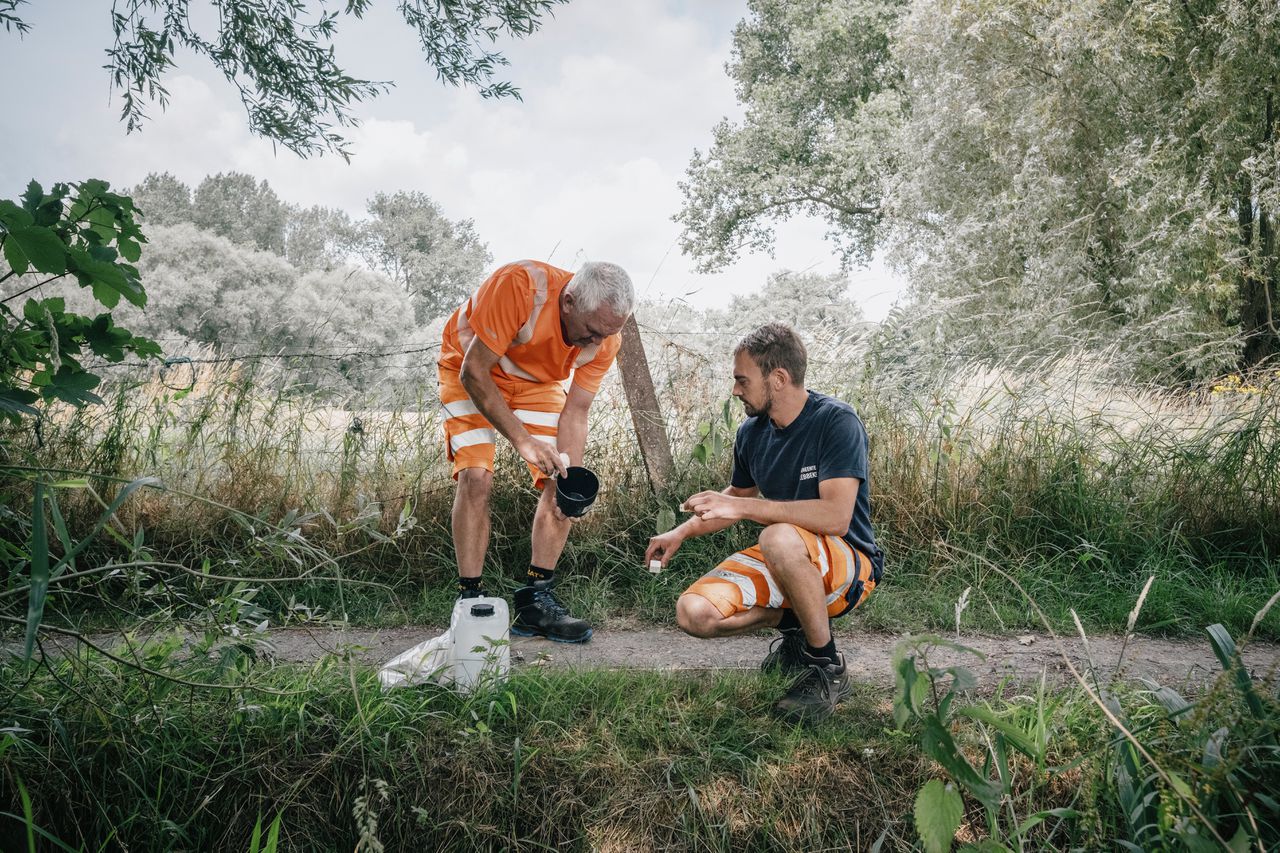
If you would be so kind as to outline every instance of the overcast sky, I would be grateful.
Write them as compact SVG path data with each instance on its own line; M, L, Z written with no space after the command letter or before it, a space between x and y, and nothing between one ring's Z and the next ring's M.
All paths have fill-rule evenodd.
M284 201L335 206L361 217L367 199L376 192L423 191L439 202L449 218L472 218L497 262L534 257L573 269L583 260L611 260L625 265L644 296L686 299L697 307L726 304L731 294L758 291L771 271L785 269L836 272L839 264L817 221L793 221L780 228L776 256L750 255L722 273L700 276L678 247L679 182L694 149L707 149L715 122L742 113L723 67L730 54L732 27L746 15L746 0L573 0L532 36L508 47L506 77L521 89L524 100L483 100L471 89L444 88L423 61L413 33L397 16L392 2L379 2L364 20L342 18L337 57L352 75L396 82L393 92L355 108L363 125L348 132L353 156L349 166L335 156L305 160L251 135L237 93L203 60L179 53L177 70L166 79L172 100L166 111L155 105L143 131L127 135L103 65L112 36L106 0L61 0L18 7L33 30L22 39L0 30L0 79L6 80L5 108L0 111L0 198L14 198L32 177L46 183L102 176L117 187L131 185L152 171L170 171L193 187L207 174L239 170L267 180ZM851 271L851 293L871 319L881 319L898 296L903 283L876 263L869 269Z

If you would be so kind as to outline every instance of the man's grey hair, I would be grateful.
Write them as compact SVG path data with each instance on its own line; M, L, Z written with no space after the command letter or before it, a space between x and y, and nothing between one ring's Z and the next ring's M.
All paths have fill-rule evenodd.
M635 291L629 275L618 265L606 262L586 262L574 275L568 285L568 290L573 296L578 310L587 313L595 312L601 305L606 305L620 317L628 317L633 313L636 301Z

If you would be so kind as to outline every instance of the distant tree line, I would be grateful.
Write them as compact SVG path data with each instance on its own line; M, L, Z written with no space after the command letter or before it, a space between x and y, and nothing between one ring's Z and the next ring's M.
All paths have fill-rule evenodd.
M152 174L123 194L133 197L149 239L138 265L151 299L145 312L121 308L117 317L132 329L161 341L170 355L194 345L212 345L226 353L317 352L326 356L316 363L318 372L345 377L355 386L382 380L366 354L428 346L432 322L452 311L480 281L492 259L470 220L449 220L434 201L421 192L378 193L368 202L368 218L354 220L342 210L322 206L302 207L282 201L267 182L239 172L208 176L193 189L169 173ZM350 358L332 358L333 353L351 352ZM395 358L376 363L395 366ZM429 366L432 357L418 358Z
M251 247L283 257L300 272L331 270L357 262L395 282L412 300L414 318L421 324L452 311L475 285L492 259L470 220L449 220L432 199L422 192L378 193L367 202L368 219L354 221L342 210L322 206L302 207L283 202L265 180L235 172L208 176L193 190L170 174L151 174L129 191L148 226L188 223L239 245Z

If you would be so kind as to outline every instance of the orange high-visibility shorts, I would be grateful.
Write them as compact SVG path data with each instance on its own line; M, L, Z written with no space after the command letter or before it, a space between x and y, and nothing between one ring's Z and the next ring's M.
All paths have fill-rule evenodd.
M447 456L453 463L452 476L456 480L459 470L466 468L481 468L493 472L497 432L471 400L461 382L458 372L441 369L439 373L439 390L445 417L443 422ZM498 388L507 404L529 433L535 438L556 447L559 417L566 399L566 393L561 383L504 382L498 383ZM537 467L527 463L536 485L540 487L547 478Z
M684 593L700 595L710 601L726 618L754 607L789 608L790 604L771 575L758 544L728 557L714 569L694 582ZM810 561L822 577L828 615L833 618L840 616L862 603L876 586L871 560L840 537L816 534L800 527L792 525L806 545Z

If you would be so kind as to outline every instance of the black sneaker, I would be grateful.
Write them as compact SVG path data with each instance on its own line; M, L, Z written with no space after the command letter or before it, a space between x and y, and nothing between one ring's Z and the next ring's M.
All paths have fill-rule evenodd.
M780 636L772 641L769 652L760 664L760 669L765 672L798 673L806 667L800 657L806 645L805 636L802 629L780 631Z
M837 653L838 663L819 658L813 658L803 651L800 655L806 669L775 707L775 713L791 722L800 723L815 723L826 719L833 713L837 705L852 692L852 685L848 676L843 653Z
M564 606L553 593L554 580L537 581L515 591L514 598L516 616L511 627L511 633L520 636L539 636L559 642L579 643L588 641L592 635L592 629L585 621L571 616Z

